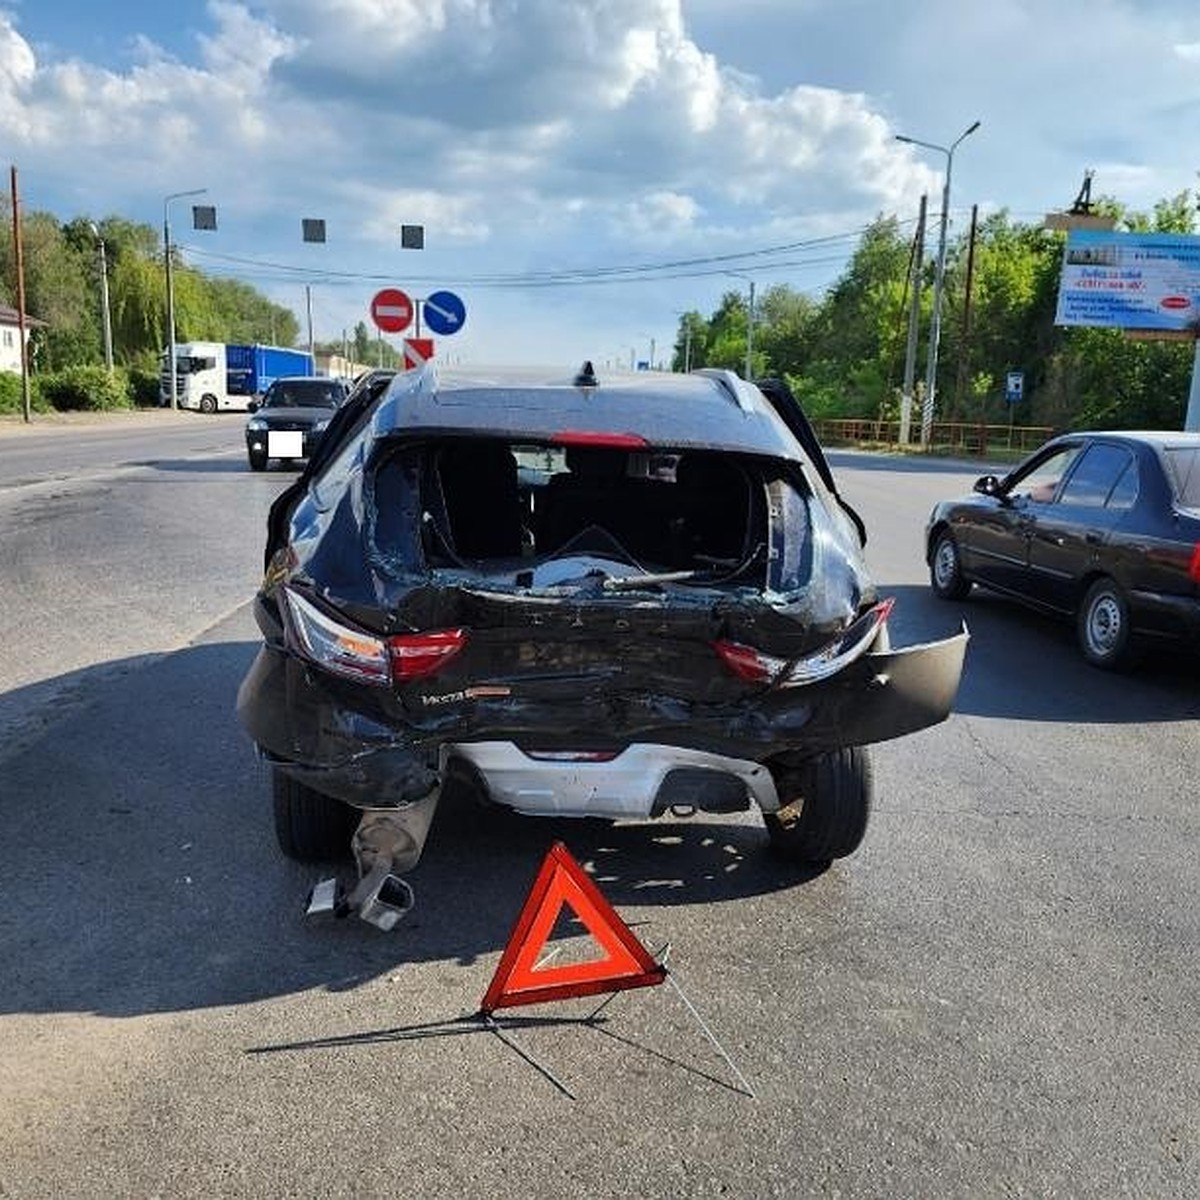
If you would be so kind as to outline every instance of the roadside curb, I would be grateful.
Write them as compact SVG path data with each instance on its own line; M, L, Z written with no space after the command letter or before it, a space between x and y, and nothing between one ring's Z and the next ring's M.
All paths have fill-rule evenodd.
M141 409L103 412L75 412L33 413L28 423L18 414L0 414L0 438L27 434L77 430L83 428L134 428L171 427L203 421L210 421L231 415L244 419L246 414L202 414L186 411Z

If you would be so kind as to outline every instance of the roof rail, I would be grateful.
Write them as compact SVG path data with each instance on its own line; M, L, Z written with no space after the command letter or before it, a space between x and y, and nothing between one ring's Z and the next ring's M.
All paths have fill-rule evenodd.
M718 368L699 368L691 373L712 379L724 390L743 412L749 413L755 411L755 404L750 387L734 371Z

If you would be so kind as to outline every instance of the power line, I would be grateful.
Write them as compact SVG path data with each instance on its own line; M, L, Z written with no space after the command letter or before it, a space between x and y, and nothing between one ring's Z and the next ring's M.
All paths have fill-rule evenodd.
M455 282L459 286L512 289L660 281L721 275L732 267L751 268L763 272L801 267L829 265L844 261L844 254L764 262L773 256L808 250L820 250L860 238L869 226L850 231L746 251L653 263L521 273L501 273L459 277ZM200 258L254 269L250 276L274 281L301 280L329 285L390 282L396 272L382 274L331 270L225 254L202 247L177 244L178 248ZM412 284L446 284L445 273L435 276L405 275Z

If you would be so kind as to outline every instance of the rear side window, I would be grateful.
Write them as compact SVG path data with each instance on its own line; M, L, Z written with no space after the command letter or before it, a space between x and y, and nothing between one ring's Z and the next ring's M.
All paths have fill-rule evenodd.
M1200 448L1189 447L1185 448L1169 448L1164 451L1167 473L1176 502L1183 507L1200 508Z
M1110 504L1110 497L1125 497L1124 501L1112 504L1113 507L1127 507L1136 493L1136 476L1132 455L1123 447L1099 443L1089 446L1071 473L1060 495L1060 503L1088 507L1103 507Z

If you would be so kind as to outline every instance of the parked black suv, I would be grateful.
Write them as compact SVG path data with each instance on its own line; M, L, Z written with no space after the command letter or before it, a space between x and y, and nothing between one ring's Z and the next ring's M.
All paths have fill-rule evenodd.
M598 380L589 368L565 379L439 377L432 369L364 380L337 414L302 476L278 498L269 515L265 578L255 607L265 642L240 689L238 714L274 768L276 832L284 853L300 859L330 858L352 840L360 871L407 869L417 861L442 783L452 774L471 780L483 796L524 813L646 819L691 810L727 813L759 807L774 848L796 861L819 864L854 851L866 830L872 785L864 745L924 728L946 718L959 683L967 634L907 650L891 651L886 632L892 601L879 598L863 562L863 524L841 497L811 427L784 384L744 382L729 372L639 373Z

